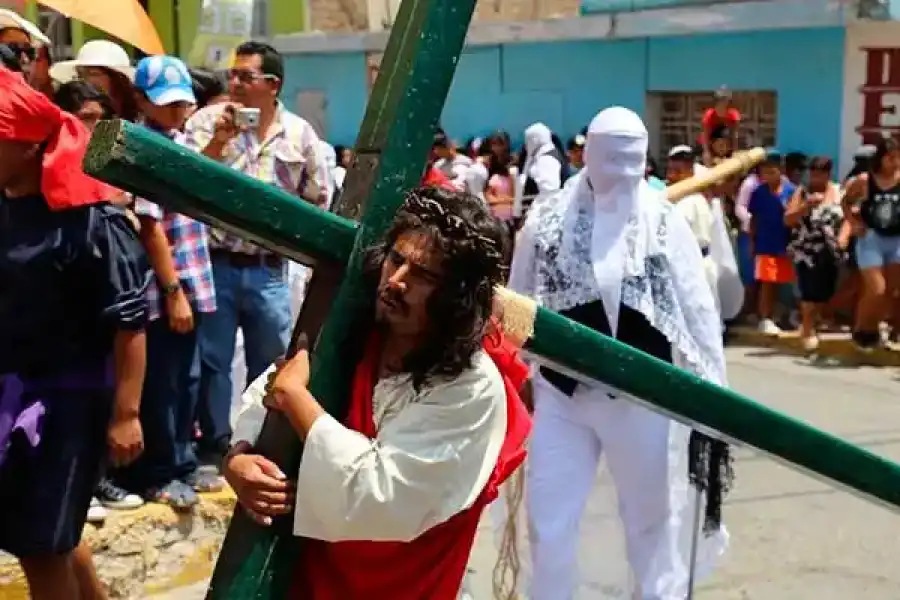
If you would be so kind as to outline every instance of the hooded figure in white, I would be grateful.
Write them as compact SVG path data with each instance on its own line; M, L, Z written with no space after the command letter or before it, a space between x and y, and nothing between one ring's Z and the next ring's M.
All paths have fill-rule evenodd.
M563 158L554 144L551 130L544 124L539 122L528 127L525 131L525 145L526 159L523 166L522 172L517 179L516 183L513 210L513 217L524 217L527 213L530 206L536 197L558 191L562 185Z
M589 128L585 153L586 166L567 189L535 201L517 241L509 285L516 291L532 297L541 305L718 384L726 383L725 363L718 312L703 270L701 252L686 221L663 196L651 190L644 179L648 140L646 129L638 115L619 106L598 113ZM533 574L532 600L563 600L573 598L576 584L578 526L597 473L601 452L605 452L618 495L620 516L623 521L628 561L638 586L634 597L644 600L686 600L690 583L691 549L696 539L695 579L709 573L728 543L719 508L731 475L727 446L636 403L621 391L598 382L579 382L548 367L539 367L534 375L535 423L528 465L527 501ZM611 540L590 540L605 547Z

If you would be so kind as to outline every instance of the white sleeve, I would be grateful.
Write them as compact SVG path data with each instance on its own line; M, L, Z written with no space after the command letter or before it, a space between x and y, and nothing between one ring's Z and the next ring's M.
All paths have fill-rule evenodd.
M232 443L243 441L255 444L260 434L267 411L263 403L266 391L265 390L270 375L275 369L275 365L271 365L267 370L251 383L241 397L241 404L232 436Z
M537 157L531 172L534 181L538 188L540 194L545 194L551 192L557 191L562 187L561 176L561 164L556 158L548 154Z
M506 408L505 391L501 377L486 355L479 354L480 367L466 372L454 381L436 386L408 405L384 424L374 440L349 429L327 415L316 420L307 437L298 477L294 535L329 541L359 540L382 541L409 541L473 505L495 467L506 431Z

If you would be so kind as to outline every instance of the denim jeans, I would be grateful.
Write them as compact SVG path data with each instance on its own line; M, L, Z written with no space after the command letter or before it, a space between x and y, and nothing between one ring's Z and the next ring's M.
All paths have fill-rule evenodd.
M200 329L201 391L197 415L202 433L200 448L202 452L220 453L226 446L231 435L230 418L233 384L243 389L286 351L292 325L289 287L286 278L286 265L282 268L264 266L236 267L222 257L214 257L212 262L217 304L217 310L205 319ZM237 329L243 331L247 380L238 382L231 379Z
M145 443L145 450L135 463L111 474L116 482L133 491L143 493L152 488L162 487L175 479L183 479L197 469L197 460L193 448L194 417L196 413L200 382L200 358L198 340L198 331L207 315L194 312L195 329L184 334L174 332L169 326L167 317L163 316L150 323L146 329L147 349L147 363L140 412L140 417Z

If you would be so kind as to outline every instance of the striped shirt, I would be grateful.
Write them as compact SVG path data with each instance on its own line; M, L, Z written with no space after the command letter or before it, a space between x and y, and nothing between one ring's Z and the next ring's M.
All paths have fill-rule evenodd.
M171 248L176 272L187 297L195 311L199 313L210 313L216 311L216 301L208 243L207 226L187 216L167 210L154 203L142 198L135 198L134 211L139 217L149 218L161 223ZM162 315L160 288L155 274L147 291L147 298L150 320L158 319ZM183 144L183 135L177 132L167 134L160 132L177 143Z
M247 175L280 188L301 197L314 198L319 206L326 206L328 198L328 177L327 166L319 155L319 138L308 122L289 111L279 102L274 122L265 140L260 141L254 132L248 131L240 134L226 145L221 162ZM185 127L185 146L201 153L213 139L215 124L227 105L217 104L201 109L190 118ZM211 227L210 232L210 248L253 255L264 254L268 251L231 233Z

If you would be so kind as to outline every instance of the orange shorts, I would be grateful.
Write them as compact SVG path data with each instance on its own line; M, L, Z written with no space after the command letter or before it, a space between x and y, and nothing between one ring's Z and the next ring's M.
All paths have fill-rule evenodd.
M794 281L794 270L792 262L787 256L757 255L755 261L755 279L761 282L781 284L790 283Z

